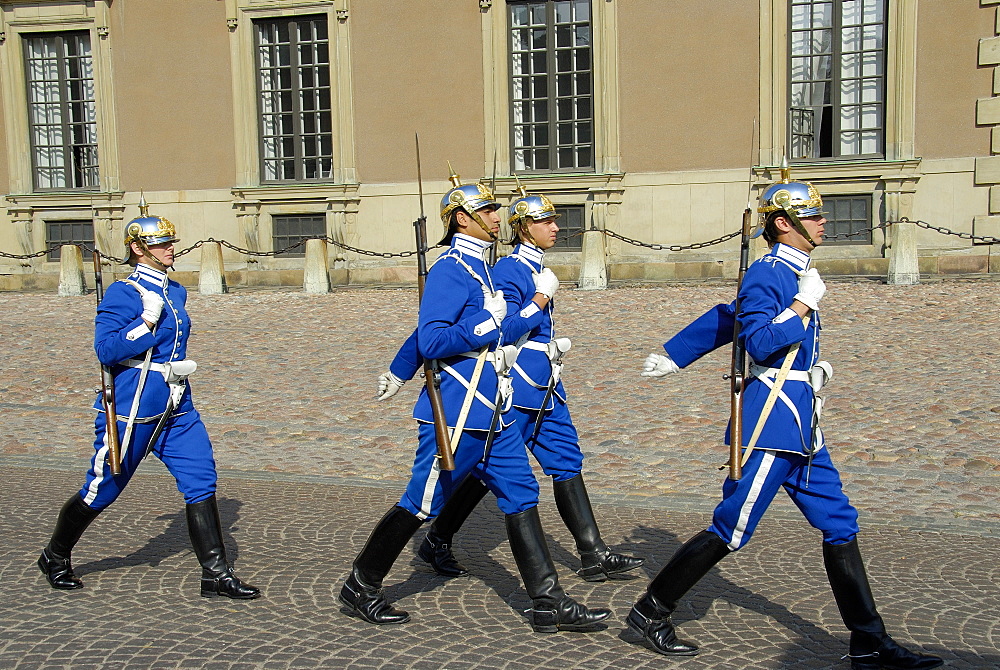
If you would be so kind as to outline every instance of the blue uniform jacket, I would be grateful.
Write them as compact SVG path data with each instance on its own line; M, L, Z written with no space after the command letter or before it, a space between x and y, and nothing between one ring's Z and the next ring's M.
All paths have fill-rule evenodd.
M813 312L807 326L790 308L798 289L798 273L809 268L810 258L807 253L779 243L768 253L748 268L740 290L740 338L751 360L770 369L780 367L791 346L801 343L792 364L792 370L809 371L819 358L819 312ZM788 379L765 424L757 444L758 448L807 453L812 449L812 429L811 422L814 396L812 388L807 381ZM751 378L743 397L743 445L749 441L770 390L769 386L759 379Z
M542 310L532 300L536 292L533 275L542 270L544 252L533 245L521 243L514 247L512 254L498 260L493 270L498 289L502 290L507 304L507 315L503 323L503 343L523 345L527 341L543 347L553 338L553 317L554 303L550 301L546 309ZM513 405L524 409L537 410L541 408L552 373L552 367L547 352L528 346L521 346L512 374L513 384ZM566 402L565 392L561 380L556 386L546 408L551 410L556 399Z
M466 353L474 354L485 345L494 351L500 340L500 330L489 311L484 308L484 291L494 291L489 267L484 258L489 244L467 235L455 234L449 249L434 264L428 273L421 302L416 333L410 336L394 363L396 375L404 379L412 377L424 358L439 360L442 398L449 427L455 427L476 362L475 357L461 356ZM466 429L487 431L490 427L497 390L497 374L492 364L486 361L466 422ZM433 412L424 386L415 406L413 416L418 422L433 423ZM412 368L409 375L396 374L404 365Z
M809 269L809 254L778 243L771 251L748 268L740 290L741 310L740 316L741 340L751 360L767 367L780 368L791 344L801 342L792 370L809 370L819 357L819 315L814 312L807 328L803 327L802 320L789 309L798 290L798 271ZM812 440L811 424L813 392L809 383L797 380L786 380L781 391L795 408L795 414L782 397L777 400L757 442L759 448L808 453ZM682 368L719 347L732 343L735 303L716 305L683 329L664 344L664 349L673 361ZM768 384L753 378L748 384L743 397L743 446L749 442L770 390ZM729 443L729 429L724 440Z
M680 368L684 368L717 348L732 343L735 324L735 300L733 303L716 305L683 329L664 344L664 348L668 355Z
M118 281L111 283L97 309L94 348L100 363L111 366L115 385L116 414L123 420L129 416L136 392L141 370L119 364L130 359L142 361L148 349L153 348L152 363L162 363L184 359L190 330L190 321L185 308L186 289L177 282L169 280L166 273L141 264L136 266L128 279L161 296L164 301L164 307L154 333L146 325L140 316L143 310L140 294L136 287L124 281ZM151 370L147 374L137 412L137 421L154 421L165 411L170 390L162 373ZM190 388L187 388L176 412L183 413L193 409ZM102 400L99 396L93 407L103 412Z

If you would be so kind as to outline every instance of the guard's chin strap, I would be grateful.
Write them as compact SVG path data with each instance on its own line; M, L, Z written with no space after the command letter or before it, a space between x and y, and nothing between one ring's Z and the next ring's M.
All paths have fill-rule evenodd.
M481 228L489 237L492 242L498 241L498 237L497 233L494 233L482 218L477 210L469 214L472 219L476 221ZM462 210L465 210L464 206Z
M145 241L140 238L131 240L139 244L144 256L157 266L164 272L168 272L169 268L153 255Z
M784 211L796 231L811 245L812 249L818 248L818 244L814 241L807 231L796 213L790 208L784 209Z

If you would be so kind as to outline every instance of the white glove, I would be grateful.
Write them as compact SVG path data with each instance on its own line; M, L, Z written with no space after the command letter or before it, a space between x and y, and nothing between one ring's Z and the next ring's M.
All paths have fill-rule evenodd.
M145 321L155 325L158 321L164 306L164 301L160 295L152 291L147 290L141 293L141 298L143 310L140 317Z
M639 375L643 377L656 378L660 378L679 371L680 369L672 359L668 356L656 353L651 353L645 360L643 366L643 370Z
M386 400L396 394L401 387L405 384L406 380L400 379L389 371L378 376L378 390L376 396L376 400Z
M798 292L793 298L806 305L813 311L818 310L818 304L826 292L826 287L818 272L815 268L810 268L809 270L800 275L798 282Z
M551 300L559 287L559 280L551 269L545 268L539 273L533 275L534 284L536 292L541 294Z
M504 298L503 291L499 290L489 296L485 297L484 302L484 308L491 313L495 322L500 325L505 317L507 310L507 305Z

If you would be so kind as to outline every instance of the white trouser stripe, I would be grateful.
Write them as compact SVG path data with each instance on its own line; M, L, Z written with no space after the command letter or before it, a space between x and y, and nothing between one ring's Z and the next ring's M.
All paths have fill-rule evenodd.
M109 449L107 429L105 431L103 441L103 445L97 452L94 458L94 468L95 476L88 487L87 493L83 500L89 506L97 497L99 485L103 480L106 455Z
M420 510L416 516L418 519L425 520L430 516L434 492L440 475L440 470L439 461L436 457L427 478L425 485L423 496L421 502Z
M747 496L743 504L730 542L727 546L734 551L739 549L741 541L745 532L749 518L775 458L775 450L764 450L764 454Z

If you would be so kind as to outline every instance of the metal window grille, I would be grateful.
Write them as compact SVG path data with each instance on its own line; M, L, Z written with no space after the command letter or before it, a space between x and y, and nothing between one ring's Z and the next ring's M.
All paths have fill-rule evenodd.
M47 241L48 245L61 244L81 243L86 245L90 248L94 248L94 229L92 220L62 220L58 221L49 221L45 222ZM61 257L61 247L57 247L48 252L47 261L59 261ZM92 252L86 248L82 250L84 260L92 260Z
M34 189L39 191L61 189L98 189L99 179L96 109L90 39L88 31L25 35L24 52L30 141Z
M273 231L272 238L274 250L284 249L299 242L304 239L327 236L325 215L281 215L272 217ZM285 253L284 257L305 257L305 244L295 249Z
M871 228L871 198L867 196L824 196L824 206L827 222L824 227L824 233L826 237L848 234ZM872 234L870 229L867 233L841 239L831 239L825 244L848 245L872 245Z
M512 169L516 172L570 172L594 170L594 140L591 6L590 0L509 1L511 69L510 76Z
M326 16L298 16L289 18L254 21L257 59L260 126L260 144L262 180L268 182L315 181L331 179L333 172L332 158L333 148L329 48Z
M582 233L585 228L585 206L579 205L577 206L556 206L556 211L560 215L557 221L559 228L555 245L551 247L553 251L582 251Z
M789 87L789 137L790 157L794 159L811 159L831 157L883 157L885 142L886 37L887 33L886 8L887 0L790 0Z

